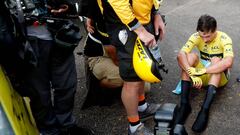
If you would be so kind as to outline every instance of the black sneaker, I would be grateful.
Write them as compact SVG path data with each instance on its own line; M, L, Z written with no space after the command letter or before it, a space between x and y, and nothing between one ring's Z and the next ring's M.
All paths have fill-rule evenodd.
M206 129L208 121L209 111L205 109L201 109L201 110L198 114L197 118L194 123L192 127L192 129L194 132L198 132L198 133L202 132Z
M151 130L145 127L144 124L141 124L134 133L131 133L130 129L128 129L128 135L154 135L152 131L151 133Z
M147 109L143 112L139 112L139 115L140 119L142 122L145 121L153 116L160 107L161 105L160 104L150 103L151 104L147 104Z
M178 124L182 124L183 126L187 118L191 112L191 110L192 110L190 105L188 104L181 104L181 105L178 111L175 123Z
M94 135L95 134L93 130L88 128L82 127L74 126L67 129L68 130L62 131L63 132L59 135Z

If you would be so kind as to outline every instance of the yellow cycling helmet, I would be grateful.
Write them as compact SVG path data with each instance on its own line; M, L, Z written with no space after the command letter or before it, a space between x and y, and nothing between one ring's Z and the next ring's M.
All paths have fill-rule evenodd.
M148 48L144 45L142 43L139 38L137 38L135 44L133 54L133 66L135 71L140 78L144 81L150 82L153 83L160 82L162 81L162 77L160 73L161 66L160 65L153 57Z

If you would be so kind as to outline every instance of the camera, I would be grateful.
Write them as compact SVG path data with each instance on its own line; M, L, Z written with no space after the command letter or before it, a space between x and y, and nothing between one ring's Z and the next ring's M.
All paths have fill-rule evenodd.
M175 118L177 110L177 105L175 104L170 103L166 103L160 106L162 107L159 108L155 114L154 118L155 124L156 122L154 129L154 134L157 135L173 135L173 130Z

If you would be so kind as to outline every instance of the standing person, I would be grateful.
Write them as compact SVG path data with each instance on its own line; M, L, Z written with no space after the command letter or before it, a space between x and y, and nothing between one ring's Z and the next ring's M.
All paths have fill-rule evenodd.
M119 63L119 67L120 75L123 80L122 96L122 100L126 110L129 123L129 134L137 135L139 134L150 135L154 134L140 122L140 118L143 118L148 116L153 115L160 106L159 104L153 104L147 103L145 99L144 88L144 81L139 78L135 71L133 67L133 61L132 59L134 45L138 36L144 44L150 48L156 45L155 35L162 40L165 34L165 27L159 11L159 5L158 1L153 0L139 1L134 0L130 1L126 0L114 0L110 1L102 0L103 1L98 0L98 5L101 6L101 11L103 14L106 24L107 31L109 35L111 43L116 46Z
M116 90L121 87L123 86L123 81L119 74L119 68L116 50L115 46L111 45L110 44L109 37L107 33L106 32L105 27L103 27L104 23L99 23L99 21L103 21L102 19L100 20L95 21L91 18L87 18L86 23L86 28L88 32L88 36L85 45L84 50L84 54L89 57L87 57L87 59L88 65L90 70L93 74L99 81L99 86L104 89L103 90L104 92L108 92L107 89ZM145 83L144 91L146 92L150 91L151 84L146 82ZM99 15L96 14L94 15L101 16L100 9L99 10ZM96 89L99 91L99 88Z
M106 103L108 103L113 99L117 97L113 96L112 97L113 93L115 93L119 96L120 89L123 85L123 81L119 74L119 67L117 55L115 46L111 45L110 43L109 36L106 31L105 24L105 22L101 13L101 11L97 3L97 1L93 0L88 0L88 5L86 9L88 10L87 14L86 15L86 29L88 32L88 36L85 45L84 50L84 54L89 57L87 57L87 59L88 65L90 70L99 82L100 88L94 88L95 92L97 93L101 92L102 96L107 96L107 98L101 98L101 95L100 97L100 101L97 100L99 104L99 102L104 102L106 99ZM149 91L150 87L150 83L147 83L146 88L145 86L145 91Z
M13 72L16 72L16 66L19 66L19 60L20 60L17 54L17 41L15 41L14 34L14 29L12 26L14 25L11 17L10 16L11 14L4 3L4 1L1 1L0 4L0 65L4 67L8 74L8 75L12 74L16 74ZM10 75L9 77L11 77Z
M183 46L178 55L177 58L179 65L182 70L181 77L182 81L181 82L182 91L181 98L180 107L176 121L177 124L184 124L187 118L191 111L191 107L189 101L189 94L192 86L197 88L201 88L202 86L206 86L206 95L200 111L191 129L196 132L200 132L204 131L207 125L210 107L214 99L216 92L217 88L221 87L227 84L229 77L229 70L233 63L233 56L232 41L230 37L225 33L217 30L217 22L213 16L207 15L202 15L199 19L197 24L196 33L192 34L184 46ZM200 51L200 57L195 53L190 52L195 47Z
M66 47L64 48L60 45L54 42L53 37L47 28L45 20L41 18L52 14L53 15L59 15L63 14L67 11L69 6L67 1L54 0L50 1L42 0L37 0L31 1L25 0L24 2L26 10L22 10L24 11L26 28L26 35L37 58L37 63L34 67L26 66L22 73L22 77L25 83L26 95L30 97L31 101L31 108L37 125L42 135L76 135L80 133L84 135L91 135L94 133L91 130L83 128L77 127L75 118L73 116L74 96L76 91L77 79L77 75L75 67L75 61L73 53L73 50L69 51ZM9 10L14 10L15 4L14 2L8 6L13 8ZM54 88L53 99L51 90L52 91ZM15 7L21 7L19 4Z

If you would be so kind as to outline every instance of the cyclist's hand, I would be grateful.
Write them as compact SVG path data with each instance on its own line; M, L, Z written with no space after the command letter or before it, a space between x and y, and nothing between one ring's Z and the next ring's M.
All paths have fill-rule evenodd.
M146 30L143 26L142 26L138 27L138 28L134 30L138 36L141 41L144 42L144 45L150 47L150 48L154 46L155 44L156 46L156 41L154 35L153 35Z
M206 73L206 68L199 68L189 67L187 70L187 71L190 77L191 76L198 76L202 75Z
M201 78L194 76L190 76L190 78L193 84L193 87L197 88L201 88L202 84L202 82Z

